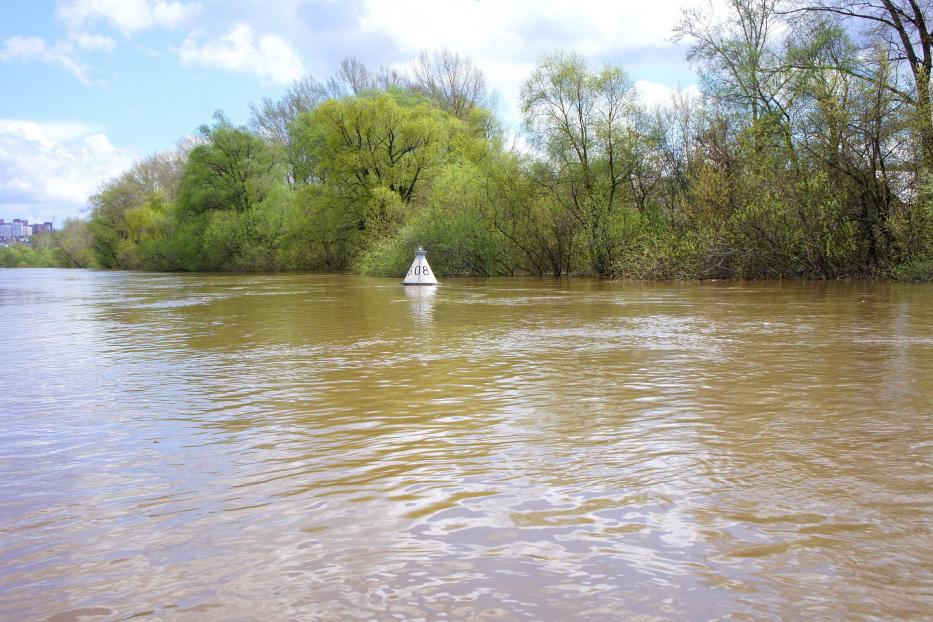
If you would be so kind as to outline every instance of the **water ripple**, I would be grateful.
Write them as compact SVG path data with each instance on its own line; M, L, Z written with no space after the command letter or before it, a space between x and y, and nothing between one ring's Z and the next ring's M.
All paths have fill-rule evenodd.
M33 620L420 619L585 620L758 619L915 619L933 608L931 505L933 358L933 289L879 283L638 285L556 280L453 281L428 292L411 292L388 280L308 275L175 275L25 270L0 272L0 305L9 326L28 327L29 340L0 342L3 386L11 388L0 422L0 619Z

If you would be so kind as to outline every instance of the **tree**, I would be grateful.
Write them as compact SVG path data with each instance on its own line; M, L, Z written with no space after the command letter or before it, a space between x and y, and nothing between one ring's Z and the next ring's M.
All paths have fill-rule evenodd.
M659 200L665 210L670 221L677 221L681 216L684 208L689 207L685 203L686 194L690 188L690 176L696 165L699 147L698 139L706 129L705 125L707 118L699 98L692 97L683 92L675 92L669 105L660 107L655 110L655 118L658 146L659 167L663 180Z
M432 55L422 51L414 63L414 76L411 83L413 89L425 95L433 104L465 121L475 107L489 107L489 96L486 89L485 76L472 62L470 58L445 49Z
M301 147L313 164L313 176L319 183L318 202L339 213L338 223L339 237L346 242L360 237L352 232L366 232L364 237L379 236L396 231L416 201L420 188L429 183L440 165L460 153L484 148L481 137L472 137L463 123L415 97L399 91L328 101L309 114L301 115L297 127Z
M195 243L200 252L193 260L196 267L202 269L268 270L275 268L287 236L287 227L293 202L289 192L280 148L243 128L233 126L218 112L214 125L200 127L202 143L191 151L183 174L176 213L178 224ZM191 242L186 245L190 257Z
M334 96L330 89L309 75L295 81L282 97L277 101L267 97L262 99L260 105L251 104L250 109L251 113L250 126L254 133L266 141L279 147L283 154L287 169L288 180L293 185L299 181L299 171L306 168L301 152L294 144L292 126L301 113L313 111L319 104Z
M293 82L282 98L277 101L267 97L263 98L258 106L254 104L250 105L250 125L256 134L268 141L285 148L289 143L289 127L301 113L310 111L331 96L326 87L309 75Z
M724 15L710 2L704 7L685 8L681 21L674 27L677 39L687 39L690 43L688 58L697 65L707 93L714 93L717 98L742 110L751 110L752 121L757 121L773 97L773 93L766 91L768 80L775 68L775 54L772 47L777 14L775 8L777 0L727 0Z
M94 246L93 237L90 227L87 221L76 219L67 219L62 228L51 233L51 245L56 257L56 264L63 267L86 268L97 267L93 250Z
M911 84L905 85L899 82L896 71L881 75L869 64L862 64L852 67L839 67L857 78L876 84L888 90L912 109L919 147L919 160L922 170L933 172L933 95L930 82L933 69L933 0L861 0L854 2L843 0L799 0L794 11L812 14L825 14L866 24L866 47L873 47L880 43L886 51L886 57L896 65L906 65L912 78Z
M700 162L690 211L728 218L727 246L739 270L754 274L809 274L828 278L851 274L854 265L869 274L878 271L889 260L890 244L887 220L893 196L885 167L892 146L890 129L896 126L889 97L878 98L854 91L842 69L855 61L844 31L820 19L789 22L775 0L729 0L726 13L718 13L711 7L686 12L677 32L691 41L690 57L699 64L707 96L729 115L711 127L735 127L734 136L716 140L711 156Z
M534 144L559 174L552 177L551 195L578 219L585 231L592 270L603 277L612 273L614 241L610 231L610 224L617 211L625 184L629 181L637 163L631 148L637 138L629 122L635 109L635 92L633 84L621 68L609 66L598 72L591 71L580 56L554 54L544 57L522 87L521 100L525 126Z
M342 61L338 73L327 81L327 90L331 98L338 99L351 96L371 95L379 91L384 91L392 89L403 89L409 87L409 81L406 75L398 70L383 66L374 71L368 68L365 64L354 57L347 57Z
M203 143L191 150L183 173L178 200L182 210L194 214L202 214L215 210L232 210L238 212L247 212L266 198L274 186L286 178L281 165L281 150L243 128L233 126L218 112L214 126L204 125L199 129Z
M180 190L182 173L187 154L184 145L175 150L156 154L136 163L125 173L104 185L90 200L92 209L88 226L97 263L103 267L114 268L127 268L139 266L121 264L120 253L121 245L131 236L126 216L133 211L141 208L152 200L171 202L177 199Z
M547 190L557 186L556 173L548 164L510 154L499 157L490 171L486 185L486 192L493 216L493 226L512 248L513 268L529 274L558 276L570 272L575 238L580 230L580 221Z

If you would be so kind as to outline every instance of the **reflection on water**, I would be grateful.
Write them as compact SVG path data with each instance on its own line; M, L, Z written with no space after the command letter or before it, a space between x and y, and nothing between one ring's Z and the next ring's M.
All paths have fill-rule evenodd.
M429 323L433 318L433 312L438 286L406 286L404 289L405 294L412 304L413 318L415 322Z
M539 280L450 280L439 288L402 288L396 281L339 276L194 276L23 270L0 272L0 305L8 337L0 341L0 378L6 390L0 420L0 620L120 620L135 616L177 620L382 619L428 620L916 619L933 609L930 466L933 459L933 287L874 283L641 285Z

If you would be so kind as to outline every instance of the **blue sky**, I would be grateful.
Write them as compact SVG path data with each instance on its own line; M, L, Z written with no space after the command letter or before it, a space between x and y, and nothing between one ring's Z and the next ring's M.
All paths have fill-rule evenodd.
M672 41L671 30L687 0L647 3L639 1L448 0L4 0L0 34L0 219L61 220L86 214L87 196L145 154L171 148L221 108L236 123L247 123L249 104L264 97L277 98L295 78L307 73L324 80L335 72L342 60L351 55L373 67L385 65L403 70L419 51L450 50L469 55L486 74L488 83L498 96L498 113L508 127L518 128L517 96L520 85L542 54L556 49L581 53L595 65L610 62L625 67L648 101L664 101L672 87L695 89L696 76L687 63L683 46Z

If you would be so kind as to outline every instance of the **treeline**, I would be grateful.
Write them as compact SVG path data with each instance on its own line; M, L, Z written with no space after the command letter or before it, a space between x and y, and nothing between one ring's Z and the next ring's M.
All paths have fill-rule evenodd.
M676 28L702 78L703 97L676 94L668 105L651 110L641 102L629 77L619 66L593 67L577 55L557 53L543 57L521 88L522 149L510 144L494 115L482 72L467 58L453 53L422 54L408 71L371 70L351 58L325 83L308 77L294 84L280 101L264 100L254 107L248 127L236 127L221 114L173 152L154 155L103 187L93 198L90 219L72 222L46 246L60 264L148 270L347 271L383 275L403 274L418 243L426 246L439 275L583 274L640 278L829 278L862 277L933 278L933 124L930 87L932 44L930 1L867 0L856 5L834 0L791 5L771 0L729 0L726 13L695 9Z

